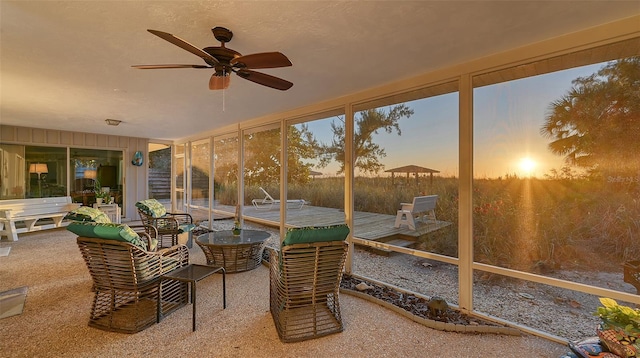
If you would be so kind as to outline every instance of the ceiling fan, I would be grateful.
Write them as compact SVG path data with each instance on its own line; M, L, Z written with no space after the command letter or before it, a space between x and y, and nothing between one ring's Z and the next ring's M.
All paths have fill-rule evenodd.
M216 47L207 47L200 49L173 35L165 32L148 29L149 32L203 59L207 65L168 64L164 65L135 65L131 67L142 69L166 69L181 68L214 69L215 73L211 76L208 87L212 90L226 89L229 85L231 72L235 73L242 78L265 86L284 91L292 87L293 83L280 78L252 70L257 69L274 68L292 66L292 64L286 56L279 52L268 52L251 54L243 56L238 52L224 46L234 37L231 31L223 27L216 27L212 29L215 38L222 44Z

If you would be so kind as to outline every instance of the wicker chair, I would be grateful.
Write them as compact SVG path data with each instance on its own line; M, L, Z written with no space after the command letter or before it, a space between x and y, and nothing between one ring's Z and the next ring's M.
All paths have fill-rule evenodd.
M166 211L163 205L154 199L148 199L137 202L136 206L143 225L149 225L155 227L157 231L160 247L174 246L178 244L178 236L183 233L189 232L195 228L192 216L187 213L171 213ZM171 239L167 246L164 241L167 239Z
M137 333L156 323L157 315L157 301L160 276L164 273L188 265L189 257L188 249L184 244L154 252L146 251L131 243L107 239L78 236L77 243L93 280L95 293L88 325L102 330L126 333ZM188 304L188 286L184 283L165 279L161 285L162 294L161 313L168 314ZM150 243L152 239L145 233L138 233ZM152 233L154 228L145 228Z
M629 261L625 262L623 266L624 270L624 282L628 283L632 285L636 288L637 294L640 294L640 260L633 261Z
M344 331L340 308L339 297L339 288L348 246L343 236L341 241L314 242L285 245L280 251L267 247L270 259L270 310L281 341L286 342L293 342L306 340Z

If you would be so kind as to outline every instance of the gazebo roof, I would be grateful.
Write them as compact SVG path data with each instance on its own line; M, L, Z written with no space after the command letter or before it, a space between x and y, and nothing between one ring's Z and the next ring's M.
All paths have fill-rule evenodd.
M404 166L396 168L385 170L385 172L398 173L440 173L440 171L428 168L415 165L406 165L408 166Z

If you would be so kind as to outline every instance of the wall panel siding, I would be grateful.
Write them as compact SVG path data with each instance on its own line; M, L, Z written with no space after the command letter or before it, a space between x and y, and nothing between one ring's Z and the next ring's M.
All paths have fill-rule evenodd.
M4 127L0 126L0 140L3 141L16 141L16 128L14 127Z
M89 133L63 131L23 127L0 125L0 138L3 143L25 145L50 146L63 146L123 151L123 189L126 200L123 211L127 220L138 220L135 204L138 200L146 199L147 193L148 172L147 167L149 139ZM144 164L140 168L131 164L132 154L140 150L144 156Z
M60 133L60 144L67 145L71 145L73 142L73 133L64 131Z
M85 138L84 133L78 132L72 132L72 144L76 146L84 146L85 144Z
M47 138L46 139L46 143L51 144L60 144L60 132L56 130L47 130L46 133Z
M102 147L106 147L108 146L107 137L106 135L97 135L96 140L96 145Z
M85 133L85 140L84 145L87 146L93 147L97 146L96 134L87 133L86 135Z
M118 136L113 136L109 135L108 137L107 135L107 142L106 146L111 147L117 147L118 145Z
M41 144L46 143L46 134L45 130L41 129L34 129L32 132L32 137L33 143L36 143Z
M18 127L16 128L17 136L17 141L24 142L32 143L32 134L31 136L32 131L31 129L22 127Z

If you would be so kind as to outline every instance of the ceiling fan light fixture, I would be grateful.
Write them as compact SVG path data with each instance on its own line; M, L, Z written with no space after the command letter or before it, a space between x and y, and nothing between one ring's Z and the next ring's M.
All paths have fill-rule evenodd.
M210 77L209 85L209 89L212 90L216 90L225 89L229 87L230 79L229 74L230 73L222 71L224 72L217 72Z
M111 119L105 119L105 122L108 124L106 125L117 126L122 122L121 120Z

